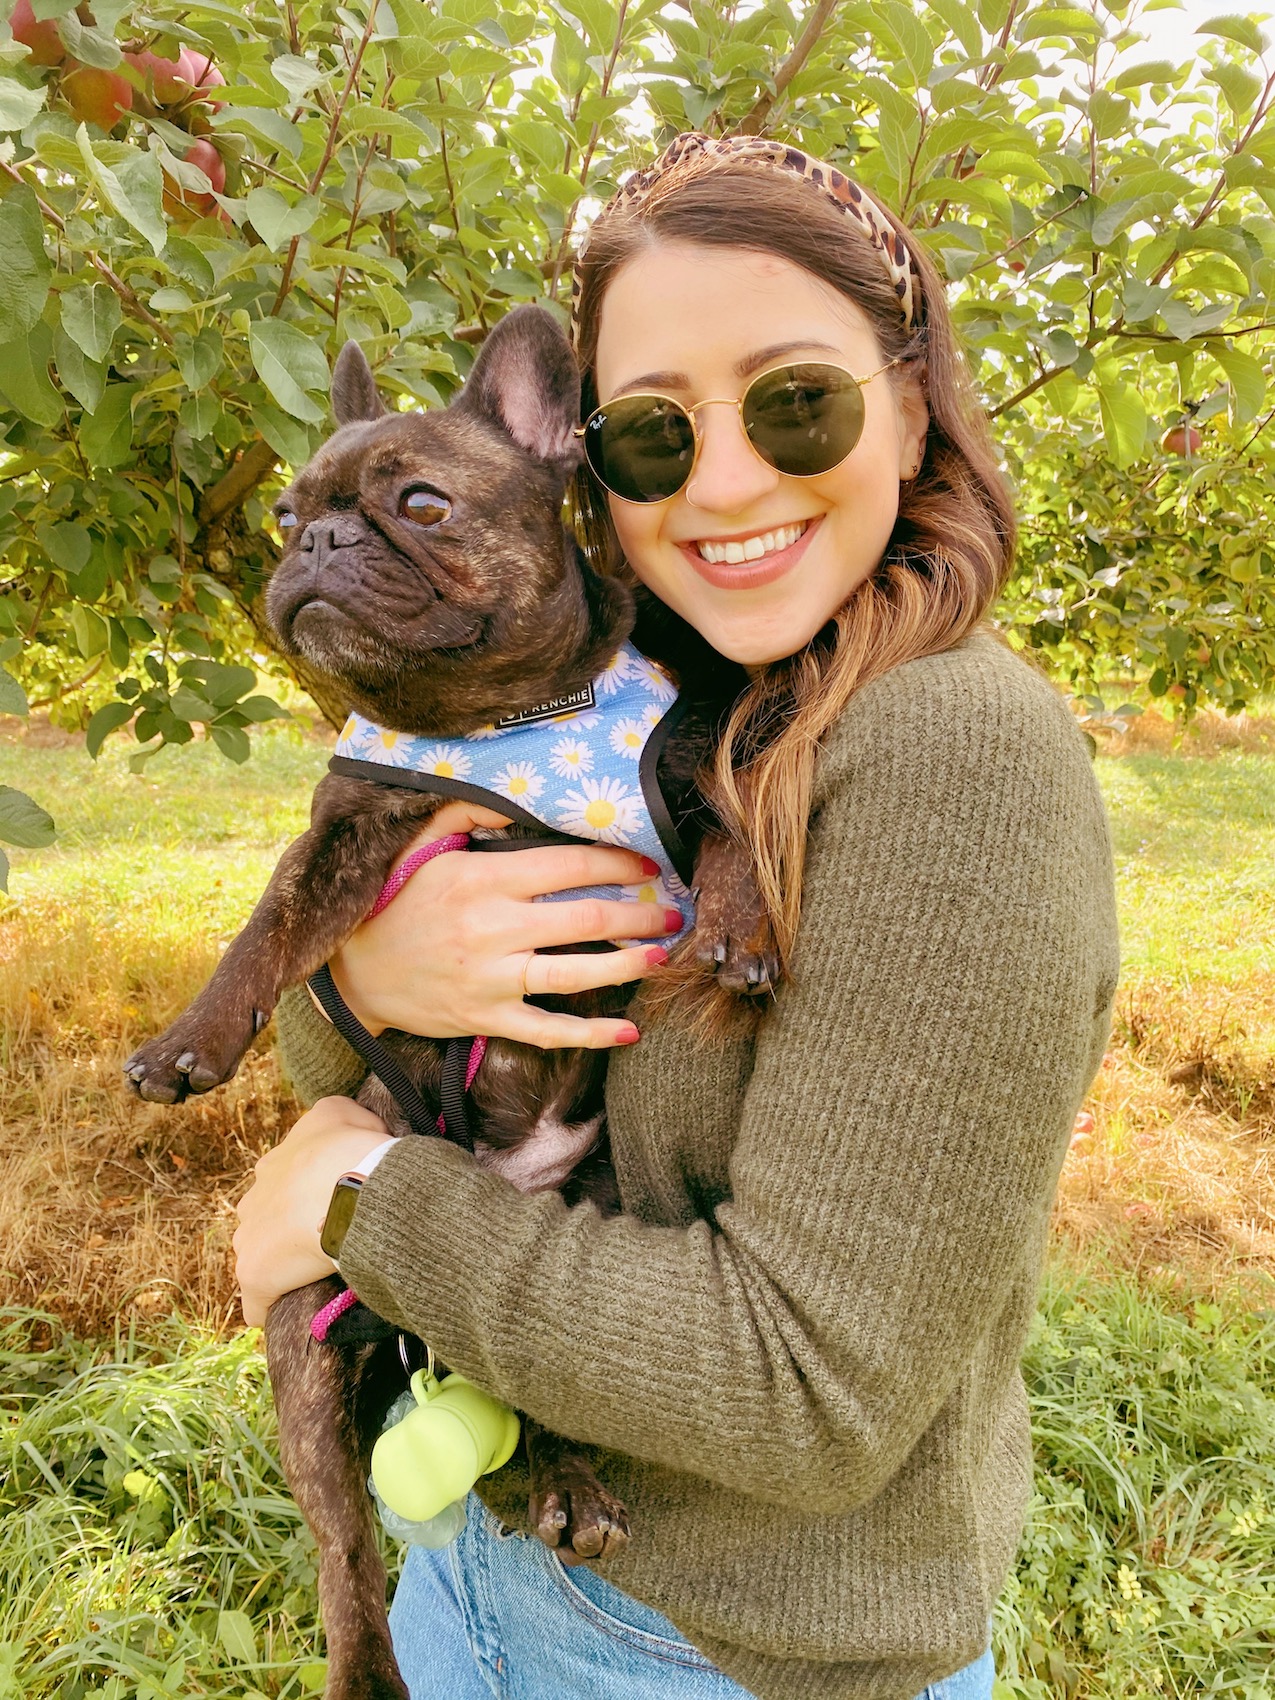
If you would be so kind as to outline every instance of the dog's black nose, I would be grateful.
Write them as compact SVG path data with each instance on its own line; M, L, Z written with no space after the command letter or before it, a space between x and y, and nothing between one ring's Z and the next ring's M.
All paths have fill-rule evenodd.
M367 540L368 532L365 523L360 516L352 514L328 514L309 523L302 535L299 545L300 551L314 554L314 568L322 568L328 556L336 550L357 545Z

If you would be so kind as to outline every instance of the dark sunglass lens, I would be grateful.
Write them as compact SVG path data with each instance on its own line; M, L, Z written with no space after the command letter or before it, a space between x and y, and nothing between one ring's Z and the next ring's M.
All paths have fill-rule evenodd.
M821 364L800 364L765 373L751 385L744 399L743 420L749 437L760 456L787 475L812 476L830 470L847 457L861 438L864 420L862 389L849 372Z
M622 398L595 413L586 425L583 439L588 463L604 487L631 502L653 502L673 496L688 479L694 458L695 441L692 420L678 405L660 398L637 396Z

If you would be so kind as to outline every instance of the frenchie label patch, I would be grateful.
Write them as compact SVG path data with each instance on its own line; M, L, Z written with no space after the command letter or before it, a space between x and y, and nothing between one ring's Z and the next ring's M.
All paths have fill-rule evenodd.
M566 714L573 714L596 706L593 681L590 681L578 689L516 714L499 720L495 723L497 728L502 729L524 726L553 719Z

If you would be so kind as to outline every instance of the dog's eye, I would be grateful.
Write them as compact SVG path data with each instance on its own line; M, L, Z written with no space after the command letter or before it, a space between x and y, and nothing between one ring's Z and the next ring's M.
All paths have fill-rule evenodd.
M276 514L276 524L281 531L294 527L298 524L298 517L294 511L283 509Z
M448 518L451 512L451 504L443 497L432 491L423 489L410 489L404 493L399 502L399 515L425 527L436 525Z

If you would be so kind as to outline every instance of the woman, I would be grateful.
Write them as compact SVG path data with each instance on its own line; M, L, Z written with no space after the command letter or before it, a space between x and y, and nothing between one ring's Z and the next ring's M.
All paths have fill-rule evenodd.
M331 1270L315 1234L338 1175L370 1170L341 1251L341 1272L375 1311L429 1340L445 1362L560 1433L593 1445L599 1476L633 1511L634 1539L601 1573L565 1567L525 1531L525 1482L509 1469L488 1481L456 1548L409 1554L391 1620L412 1697L591 1695L972 1700L991 1695L990 1610L1012 1560L1030 1483L1029 1428L1018 1360L1032 1313L1052 1196L1074 1115L1104 1051L1117 966L1110 841L1082 738L1053 690L982 627L1013 555L1013 513L954 341L939 278L916 243L860 189L798 151L752 140L684 136L595 222L577 275L576 332L586 391L584 518L598 564L626 568L748 676L718 760L717 801L751 842L786 980L753 1029L701 1048L639 992L629 1024L544 1015L521 996L643 976L650 947L546 959L537 946L638 934L632 905L535 904L537 893L643 877L622 848L540 849L502 858L437 857L342 953L336 976L363 1020L435 1035L498 1033L540 1044L619 1044L608 1073L608 1119L625 1212L607 1221L548 1192L526 1197L441 1140L386 1141L379 1120L340 1097L325 1098L259 1166L237 1241L247 1317L256 1322L277 1294ZM306 1097L354 1089L360 1066L313 1011L294 998L280 1029L293 1077ZM826 412L805 421L793 401L816 393Z

